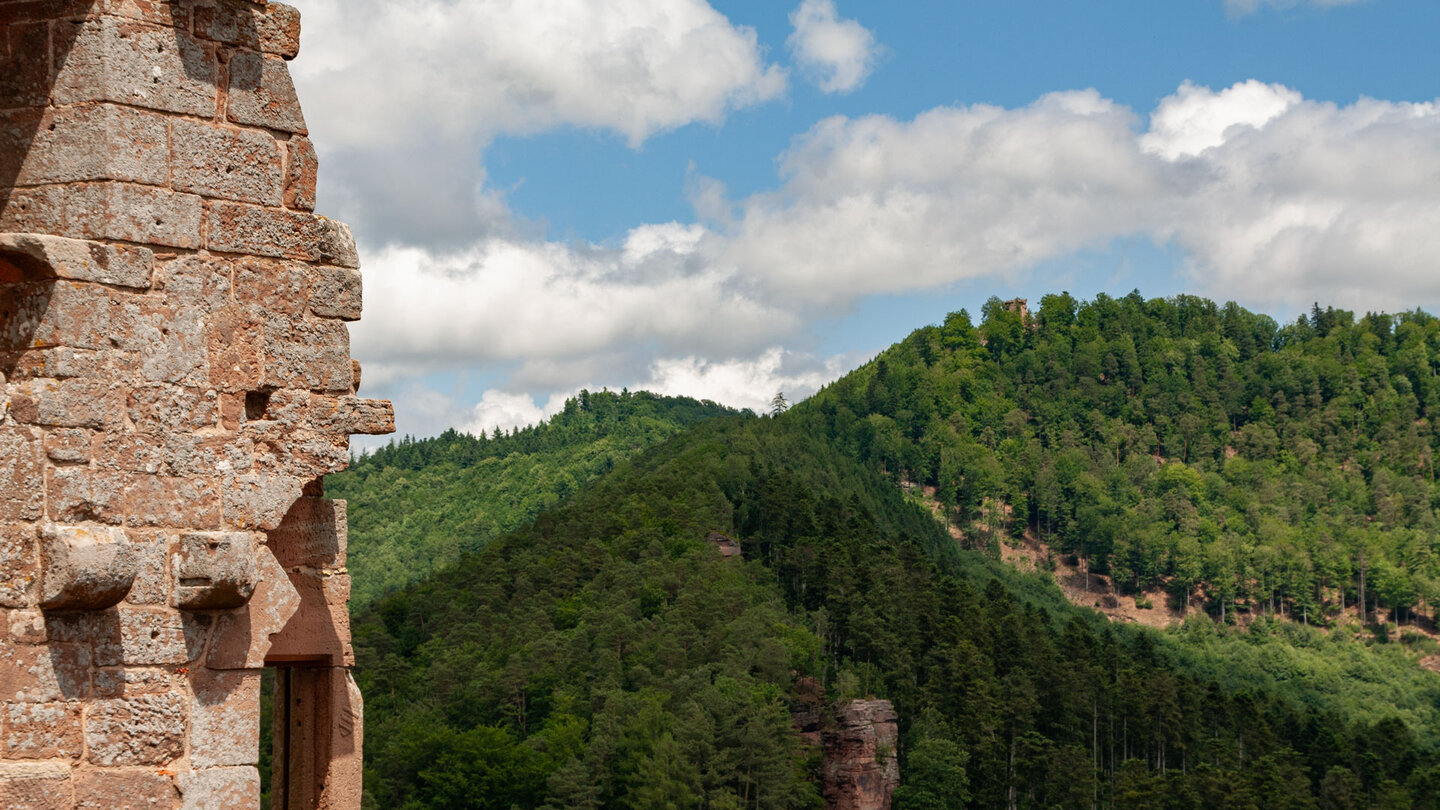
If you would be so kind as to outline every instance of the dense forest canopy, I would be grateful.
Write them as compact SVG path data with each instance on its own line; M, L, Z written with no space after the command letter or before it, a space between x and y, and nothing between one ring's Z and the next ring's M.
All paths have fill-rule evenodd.
M1236 608L1327 624L1348 608L1401 626L1440 604L1435 417L1440 411L1440 322L1424 312L1363 316L1319 307L1287 327L1237 306L1188 296L1146 300L1137 294L1082 303L1063 293L1042 298L1039 311L1026 321L993 298L977 328L963 311L913 335L799 408L869 463L931 484L958 521L972 523L1007 513L1014 533L1029 529L1135 590L1164 585L1181 601L1202 598L1217 617L1229 620ZM990 499L1010 509L981 509Z
M918 332L818 395L773 418L734 415L699 421L570 493L530 522L362 609L353 620L360 681L367 697L366 797L370 807L817 808L820 763L791 728L797 677L814 676L834 702L869 695L893 700L902 720L898 808L1435 808L1440 797L1440 678L1414 663L1434 642L1331 629L1365 592L1371 618L1411 623L1432 611L1434 478L1429 473L1437 324L1426 315L1360 319L1328 310L1287 328L1239 308L1188 298L1149 302L1136 295L1081 304L1066 296L1047 297L1031 323L993 301L978 327L962 312ZM1117 624L1069 603L1043 574L1019 574L981 547L1029 530L1136 588L1160 583L1211 607L1169 634ZM952 522L990 524L989 541L966 549L896 485L897 477L930 483ZM707 537L718 531L740 540L744 559L725 561ZM353 493L399 468L361 465ZM1403 578L1418 590L1408 603L1380 583ZM423 496L392 488L400 512ZM1420 345L1429 378L1410 359Z
M451 429L435 438L416 440L408 437L354 460L349 471L325 479L329 496L350 501L349 564L353 577L352 606L359 610L381 594L414 581L436 568L453 564L462 552L478 550L493 538L523 524L638 451L655 444L697 422L734 411L711 402L626 391L579 392L553 418L527 428L476 436Z

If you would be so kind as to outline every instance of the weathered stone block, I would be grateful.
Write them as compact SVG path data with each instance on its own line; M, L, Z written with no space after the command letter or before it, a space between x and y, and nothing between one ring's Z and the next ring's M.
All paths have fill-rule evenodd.
M39 107L46 105L49 95L49 65L44 61L35 59L33 54L48 53L48 25L42 21L35 24L12 24L0 28L0 63L0 99L4 99L7 107Z
M188 478L138 474L129 478L122 500L125 524L131 527L163 527L184 526L199 529L219 529L221 514L220 501L215 481L202 478Z
M320 317L354 321L360 319L362 306L362 276L358 270L342 267L321 267L315 269L315 279L310 299L312 313Z
M347 606L327 604L322 577L303 572L290 571L288 576L300 597L300 606L283 630L273 638L267 660L273 662L325 660L331 667L349 667L354 665L354 655L351 643L349 612Z
M78 760L82 756L81 703L76 701L41 703L12 703L4 707L3 721L4 727L3 742L6 759L45 759L58 758Z
M285 207L298 210L314 211L316 202L316 189L318 173L318 159L313 145L309 139L301 136L294 136L286 143L287 151L287 168L284 201Z
M0 763L0 805L10 810L70 810L72 793L71 770L68 765L61 763Z
M75 776L75 810L174 810L179 807L180 796L173 780L152 770L131 769L116 771L87 771Z
M94 696L98 698L118 698L142 694L179 693L184 689L188 676L183 673L184 667L112 666L97 669L94 676Z
M26 523L2 523L0 527L0 607L17 608L29 608L36 605L40 569L34 526Z
M135 765L164 765L184 754L185 716L185 699L179 694L142 695L95 701L88 712L85 733L89 759L94 764L107 767Z
M157 274L157 286L166 293L166 298L176 306L194 308L207 312L223 308L231 303L232 278L232 265L230 261L200 256L184 256L164 264Z
M41 186L16 189L10 196L8 204L0 212L0 231L44 233L82 239L108 239L189 249L200 248L200 226L203 210L200 197L158 188L115 182L92 182L82 184Z
M9 611L9 638L16 644L45 644L48 640L44 614L38 610L17 610Z
M170 665L183 664L198 657L200 652L197 643L203 643L203 634L197 635L200 629L188 625L186 616L178 611L166 608L134 607L126 605L116 609L118 620L118 646L101 649L97 644L95 656L97 665Z
M0 24L12 21L51 20L69 20L76 21L104 16L112 16L176 27L187 28L189 19L188 10L165 0L8 0L0 5Z
M338 221L320 217L319 222L320 237L319 252L319 262L349 268L359 268L360 264L358 253L353 235L348 225Z
M165 605L169 603L171 594L169 560L172 534L162 531L127 531L136 559L137 576L124 602L135 605Z
M52 93L56 103L62 105L91 101L110 101L169 112L209 117L216 112L216 61L213 47L178 29L104 17L79 23L71 49L56 78Z
M176 606L189 610L232 609L242 606L251 598L258 583L259 572L256 566L257 547L264 537L244 532L210 532L182 534L172 565L177 580Z
M100 610L119 603L129 591L137 571L136 557L123 530L88 526L51 525L43 526L40 543L42 576L40 606L48 610Z
M304 497L297 500L278 529L270 533L269 544L279 562L286 570L303 567L336 570L346 567L346 549L348 541L347 501L312 497Z
M247 259L240 262L235 273L235 299L240 304L257 306L265 313L298 316L304 313L310 296L312 270L308 266L288 261L272 259Z
M214 426L217 420L216 409L216 394L211 391L167 385L154 385L135 389L130 395L127 407L127 414L137 432L159 434L183 431L192 431Z
M301 493L301 484L294 476L283 474L271 474L257 471L241 475L230 476L225 479L223 489L223 518L226 526L241 529L272 530L279 525L290 506Z
M85 699L89 692L89 675L92 659L88 647L78 643L61 643L51 635L48 646L19 645L15 646L0 645L0 701L35 702L55 702Z
M264 132L220 126L211 123L178 119L172 123L171 151L172 181L176 189L214 198L221 198L272 206L281 206L284 190L280 149L273 136Z
M90 459L92 438L95 434L91 430L74 428L60 428L49 432L45 437L44 446L47 457L52 461L58 463L87 463Z
M264 369L261 383L267 387L342 393L350 393L352 382L348 330L343 323L327 320L296 320L280 317L270 317L265 324Z
M354 396L331 397L313 394L309 416L311 425L318 430L342 432L348 435L382 435L394 432L394 417L393 406L388 401L364 399Z
M120 406L124 392L118 384L95 379L77 378L52 380L42 378L20 382L11 386L12 408L16 422L50 427L104 429L113 427L119 423L122 412Z
M124 518L121 501L121 490L125 484L125 475L116 472L78 467L67 467L53 470L45 477L49 517L54 521L73 524L94 521L115 525L122 523Z
M292 7L274 2L257 9L253 4L220 0L209 0L208 4L196 8L194 14L194 29L197 35L207 39L273 54L288 60L297 56L299 48L300 13Z
M34 278L53 277L143 289L149 287L153 268L153 252L145 248L108 245L90 241L35 234L0 234L0 255L17 264L25 263Z
M264 666L273 635L281 631L299 607L300 597L268 547L261 547L256 554L261 579L255 593L245 607L221 616L217 621L205 662L210 669L256 669Z
M213 314L207 319L205 337L210 386L222 392L247 392L260 387L263 363L263 316L249 307L233 307ZM238 406L227 420L222 413L222 423L227 429L236 430L244 413L244 397L240 397Z
M190 762L196 768L238 765L255 765L259 762L260 672L252 670L232 670L220 671L198 667L190 676L193 698L190 706L191 740Z
M22 426L0 426L0 521L24 521L38 519L43 513L45 502L45 492L40 438L37 432Z
M251 52L238 52L230 60L230 83L227 107L227 120L240 124L293 133L307 134L307 129L287 66L280 56Z
M36 281L0 286L0 348L16 352L62 346L84 349L108 348L109 315L107 294L104 288L67 281ZM77 374L21 373L18 368L16 376L82 376Z
M318 261L320 257L320 234L317 217L308 213L266 208L241 203L220 201L212 203L208 216L208 248L215 251L311 261Z
M260 799L260 782L257 768L250 766L212 768L186 772L178 777L178 782L183 799L182 810L231 810L235 808L258 807Z
M38 122L14 183L22 186L97 180L116 180L152 185L165 185L169 180L167 124L165 115L109 104L48 109Z

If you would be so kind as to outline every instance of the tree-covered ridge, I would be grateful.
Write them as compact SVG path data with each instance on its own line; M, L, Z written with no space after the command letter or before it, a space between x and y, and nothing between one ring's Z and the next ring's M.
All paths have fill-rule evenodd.
M1351 710L1340 696L1306 701L1336 684L1300 671L1283 691L1232 648L1286 650L1291 641L1258 627L1242 635L1203 633L1195 640L1109 625L1093 613L1071 607L1041 576L1018 574L977 552L959 550L929 514L906 502L891 480L838 451L803 418L712 420L633 458L562 506L421 583L384 598L354 622L359 674L367 699L367 794L374 807L815 808L816 756L800 747L788 718L798 676L813 675L836 700L867 694L893 699L902 717L902 784L896 808L1299 808L1434 807L1440 787L1434 744L1392 714ZM1412 683L1420 725L1435 727L1440 688L1432 679ZM1361 645L1349 649L1382 680L1420 674L1410 662L1377 663ZM716 529L741 539L745 560L725 562L705 537ZM1228 682L1199 672L1214 646L1230 657Z
M355 460L350 470L326 478L327 495L349 501L349 565L353 579L352 605L358 610L379 595L424 577L431 571L454 562L463 551L475 551L495 537L516 528L641 449L654 445L697 422L735 411L712 402L640 392L582 392L551 419L528 428L477 436L452 430L432 439L415 440L408 437Z
M1012 531L1030 530L1134 590L1166 585L1178 603L1202 598L1214 617L1232 619L1236 609L1281 614L1306 623L1329 623L1364 601L1372 620L1405 623L1435 611L1440 598L1440 543L1435 510L1440 501L1434 466L1440 405L1440 321L1422 312L1364 316L1320 307L1288 326L1238 307L1188 296L1148 300L1135 294L1080 303L1067 294L1046 296L1028 322L992 298L978 327L961 311L939 326L924 328L793 411L872 464L936 486L938 496L962 523L993 522L1005 510L982 508L987 500L1008 504Z

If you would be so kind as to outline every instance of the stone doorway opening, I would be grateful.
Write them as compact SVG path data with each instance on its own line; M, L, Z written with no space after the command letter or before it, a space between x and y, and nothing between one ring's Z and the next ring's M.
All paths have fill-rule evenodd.
M358 704L358 691L346 670L329 666L325 660L306 662L289 662L267 665L262 675L262 747L261 752L262 810L312 810L326 806L326 795L359 795L361 784L360 753L357 736L360 720L355 708Z

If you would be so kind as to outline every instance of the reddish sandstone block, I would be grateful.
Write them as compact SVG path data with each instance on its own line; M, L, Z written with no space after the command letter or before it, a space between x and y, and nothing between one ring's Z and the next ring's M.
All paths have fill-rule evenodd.
M252 766L239 766L189 771L180 775L177 780L183 797L183 807L187 810L228 810L257 807L260 800L260 783L257 769Z
M108 239L189 249L200 247L201 197L152 187L113 182L96 182L74 185L42 186L17 189L10 196L8 204L0 212L0 230L45 233L81 239Z
M178 810L180 797L173 780L150 769L129 769L112 771L87 771L75 776L75 810Z
M23 521L36 520L43 515L45 494L42 473L41 443L39 433L22 426L0 426L0 521Z
M188 620L186 615L179 611L167 608L122 605L116 609L118 635L113 644L97 645L95 655L97 665L155 666L183 664L198 657L203 646L204 628Z
M208 248L215 251L311 261L320 260L320 233L317 218L312 214L288 211L232 202L217 202L211 204L208 216Z
M323 577L293 571L288 575L301 600L299 608L281 632L274 637L266 660L270 662L294 662L324 660L331 667L351 667L354 663L348 608L344 605L326 604Z
M13 354L34 348L37 332L45 328L44 321L54 286L53 282L32 281L0 285L0 334L0 348ZM17 378L25 376L24 370L17 368L12 375Z
M295 8L277 3L258 9L253 4L228 0L211 0L206 5L196 8L194 15L194 31L202 38L277 55L287 60L296 57L299 49L300 15Z
M265 323L264 366L262 382L267 387L343 393L348 393L352 387L352 368L350 363L349 332L343 323L327 320L296 320L280 317L269 317Z
M187 610L233 609L243 605L250 599L259 581L259 573L256 564L257 548L264 536L241 532L183 533L172 560L172 566L177 580L176 605Z
M159 606L168 604L171 596L169 559L172 542L172 534L164 531L145 532L132 530L129 535L136 562L136 575L130 590L125 599L126 604Z
M34 281L0 286L0 312L8 316L0 320L0 347L15 352L61 346L84 349L108 349L109 312L106 290L95 285L64 281ZM79 374L41 371L26 373L18 369L15 377L36 376L83 376Z
M207 319L205 337L210 386L222 392L245 392L259 388L262 375L263 320L261 315L247 307L233 307L217 312ZM245 414L244 407L245 400L242 394L238 399L222 400L222 425L234 431ZM224 406L227 401L231 404L228 412Z
M76 21L104 16L115 16L162 25L184 28L188 27L189 15L187 10L164 0L8 0L0 4L0 24L15 21L54 20L71 20Z
M388 401L363 399L356 396L331 397L313 394L308 415L308 425L328 435L343 434L383 435L394 431L394 417L393 406Z
M149 287L153 268L153 252L145 248L106 245L96 242L36 234L0 234L0 253L16 265L24 264L30 278L61 278L143 289Z
M311 141L306 137L294 136L287 143L287 171L284 204L288 208L313 212L315 206L318 171L318 159Z
M278 526L292 503L301 493L301 482L289 474L272 474L256 470L245 474L226 477L223 487L223 518L225 526L240 529L269 531Z
M211 117L216 112L216 60L213 46L199 41L183 30L108 17L79 22L71 49L57 75L52 92L56 104L65 105L91 101L110 101L174 113Z
M52 461L58 463L85 463L90 460L91 444L94 433L88 429L68 428L60 428L49 432L45 438L44 446L47 457Z
M33 702L55 702L85 699L88 695L90 670L92 659L89 648L85 644L62 642L51 633L48 646L19 645L15 646L0 646L0 701ZM54 622L47 618L47 632Z
M90 763L102 766L163 765L183 755L186 718L186 700L179 694L142 695L94 701L87 713L85 735Z
M34 526L26 523L2 523L0 527L0 607L15 608L29 608L37 605L37 594L40 575L39 560Z
M230 83L227 106L227 117L230 122L292 133L307 134L307 128L287 65L279 56L245 51L235 53L230 62Z
M71 770L69 766L61 763L0 763L0 806L10 810L70 810L72 793Z
M78 378L53 380L41 378L22 382L11 386L12 407L17 422L52 427L107 429L117 425L122 415L120 404L125 393L118 384L94 379Z
M238 303L261 307L265 313L295 316L303 314L310 296L311 280L311 270L307 266L282 260L262 259L248 259L240 261L235 274L235 298Z
M125 525L132 527L166 527L183 526L204 529L219 528L221 515L220 502L215 482L204 478L187 478L137 474L127 479L126 490L120 499Z
M62 523L79 523L95 521L116 525L122 523L124 518L120 502L120 491L126 480L124 475L116 472L78 467L54 469L46 476L47 510L50 519Z
M231 303L233 266L230 261L212 257L194 256L185 256L166 263L158 269L156 286L165 292L166 298L176 306L196 308L207 312L222 308Z
M220 198L273 206L281 205L284 189L280 148L271 135L261 131L223 127L211 123L178 119L172 123L171 151L172 181L174 188L212 198Z
M310 301L311 311L315 316L351 321L360 320L362 305L362 277L358 270L342 267L320 267L315 269L315 280Z
M278 529L270 533L269 544L279 562L286 570L302 567L318 569L340 569L346 566L346 549L348 541L347 501L312 497L304 497L297 500Z
M12 703L5 707L3 718L3 745L6 759L49 759L53 758L78 759L82 756L81 703L77 701L42 703Z
M350 268L359 268L360 264L357 249L351 229L345 223L321 217L319 224L320 237L319 252L319 259L322 263Z
M133 390L128 400L126 414L137 432L162 435L173 432L198 430L216 425L216 396L214 392L195 388L185 388L169 385L152 385Z
M177 693L184 689L187 678L185 674L176 671L177 667L114 666L96 669L94 676L94 696L98 698L119 698L143 694L154 694Z
M259 670L216 670L198 667L189 675L193 698L190 705L191 739L190 762L196 768L239 765L255 765L259 762L260 674Z
M152 185L166 185L169 175L169 155L166 117L161 114L108 104L99 104L46 110L36 125L13 184L23 186L98 180L117 180Z

